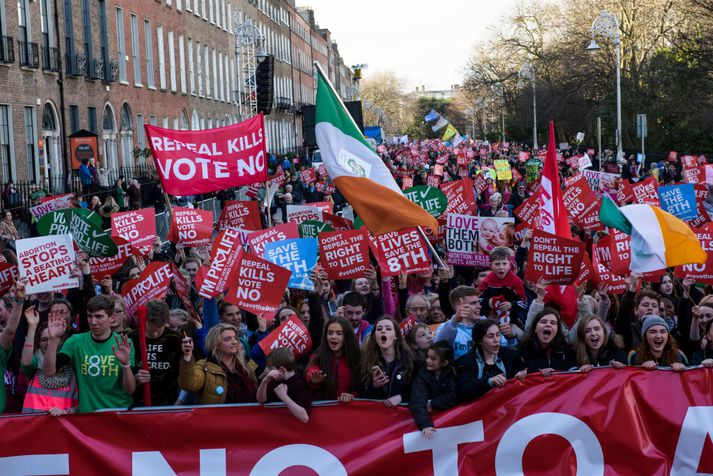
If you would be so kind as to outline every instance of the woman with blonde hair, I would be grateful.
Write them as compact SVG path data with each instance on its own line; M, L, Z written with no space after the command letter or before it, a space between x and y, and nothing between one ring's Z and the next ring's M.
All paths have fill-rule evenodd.
M198 404L248 403L256 401L257 382L251 362L246 362L243 346L239 339L238 329L230 324L220 323L209 330L205 341L206 353L208 357L195 362L193 355L193 340L189 337L185 337L182 344L183 358L180 365L179 386L184 390L196 393Z

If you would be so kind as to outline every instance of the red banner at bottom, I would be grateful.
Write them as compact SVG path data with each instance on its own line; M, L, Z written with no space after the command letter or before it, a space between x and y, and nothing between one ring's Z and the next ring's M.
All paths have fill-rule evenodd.
M7 444L0 445L0 466L3 476L34 474L92 474L134 476L163 475L254 475L267 476L307 474L323 476L401 474L448 476L463 475L668 475L713 474L713 411L711 389L713 371L701 369L684 372L600 369L588 374L563 374L545 378L538 374L493 390L476 402L434 415L437 430L430 440L417 431L407 408L386 409L381 403L361 402L314 408L308 424L299 423L286 409L254 406L208 408L99 413L66 417L32 416L0 418L0 434L5 435Z

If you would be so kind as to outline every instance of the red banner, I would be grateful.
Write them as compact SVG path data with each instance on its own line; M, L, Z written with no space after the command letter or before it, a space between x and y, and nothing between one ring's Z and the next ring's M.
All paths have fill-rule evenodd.
M270 318L277 312L291 275L290 271L263 259L245 252L241 252L236 269L225 299L239 308L257 315L263 315Z
M282 347L292 349L296 359L308 353L312 347L311 337L307 329L297 316L293 315L285 321L276 329L259 342L259 346L267 357L275 348Z
M146 267L138 278L129 281L125 283L122 289L122 294L128 310L131 315L134 315L139 307L145 305L149 300L162 298L168 290L173 275L171 262L158 262L152 262Z
M230 227L241 228L248 230L258 230L262 229L262 223L260 217L259 205L257 201L234 201L230 200L225 203L218 222L218 232Z
M601 226L598 216L601 203L596 197L585 177L580 174L577 178L570 182L568 181L562 197L569 216L573 219L573 221L587 231L599 229Z
M199 295L207 298L211 298L225 291L228 287L228 283L231 276L242 251L242 239L240 231L232 228L228 228L218 234L213 244L211 252L211 262L210 267L205 274L202 281L198 287Z
M92 276L98 281L99 281L108 275L113 277L115 273L121 269L127 260L132 254L132 246L130 242L120 237L116 236L111 239L117 244L118 253L115 256L106 258L96 257L90 257L89 262Z
M111 214L112 226L111 237L119 236L130 242L133 248L139 250L141 254L147 254L154 242L156 237L156 231L155 208L145 208L143 209Z
M174 243L181 243L186 247L193 247L210 244L213 228L213 215L211 211L206 211L198 209L178 207L173 207L171 227L168 234L168 240Z
M448 205L443 214L454 213L468 215L474 215L477 211L477 207L473 187L473 182L469 179L462 179L462 180L445 183L440 186L441 191L446 195Z
M379 235L374 238L377 252L375 254L381 268L382 277L396 276L404 272L408 274L420 273L431 269L431 259L427 249L427 244L415 228L411 228Z
M299 231L297 223L286 223L284 224L275 226L261 231L257 231L251 234L248 240L251 252L255 255L262 257L265 244L276 241L295 238L299 238Z
M355 279L363 276L369 267L369 249L368 240L365 230L360 230L325 232L319 234L320 264L330 279L338 280L345 279Z
M557 284L562 285L571 284L576 277L581 273L582 256L585 250L585 244L581 242L564 238L539 230L534 230L529 250L527 266L525 272L525 279L535 284L542 279L545 284Z
M656 179L652 176L641 182L631 185L631 189L636 203L660 207L660 202L658 194L658 185Z
M707 284L713 284L713 225L709 225L694 230L701 244L702 248L706 251L707 259L704 264L690 264L676 267L674 273L675 276L682 279L689 276L697 282Z
M122 412L105 412L59 418L50 416L19 416L0 419L0 432L13 437L13 444L0 446L0 466L6 476L27 474L27 468L41 468L44 474L96 474L98 467L105 476L130 476L166 474L201 476L220 474L231 476L293 474L357 476L393 474L452 476L499 475L672 475L713 474L710 435L713 431L712 371L702 368L681 373L632 369L596 369L590 373L569 373L546 378L536 374L491 390L475 402L433 414L436 431L433 439L425 439L416 427L407 406L388 409L380 402L353 401L349 404L314 406L307 425L297 422L285 407L269 408L253 405ZM235 439L235 428L249 429L250 438ZM368 459L369 448L379 449Z
M191 131L165 129L146 124L145 128L156 166L164 191L171 195L180 196L206 193L267 181L267 166L263 114L258 115L240 123L216 129Z

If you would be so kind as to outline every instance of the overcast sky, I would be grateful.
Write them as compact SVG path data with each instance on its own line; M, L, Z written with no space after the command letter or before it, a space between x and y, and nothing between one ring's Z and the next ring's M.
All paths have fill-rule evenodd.
M347 65L366 63L370 67L362 73L367 77L377 71L391 70L407 81L409 89L423 84L428 89L446 89L452 84L461 84L463 76L463 70L473 46L477 41L487 38L487 27L493 24L506 10L515 4L515 0L394 0L297 0L297 6L311 6L315 12L315 19L321 28L328 28L332 34L332 39L338 43L340 53Z

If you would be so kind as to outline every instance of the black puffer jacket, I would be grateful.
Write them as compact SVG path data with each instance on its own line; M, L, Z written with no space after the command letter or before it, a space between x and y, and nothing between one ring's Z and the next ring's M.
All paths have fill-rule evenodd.
M456 377L453 368L449 367L442 372L441 376L437 379L433 373L422 367L418 372L412 387L410 405L411 412L415 422L419 430L434 426L428 411L428 401L431 400L431 410L445 410L457 405L456 389Z

